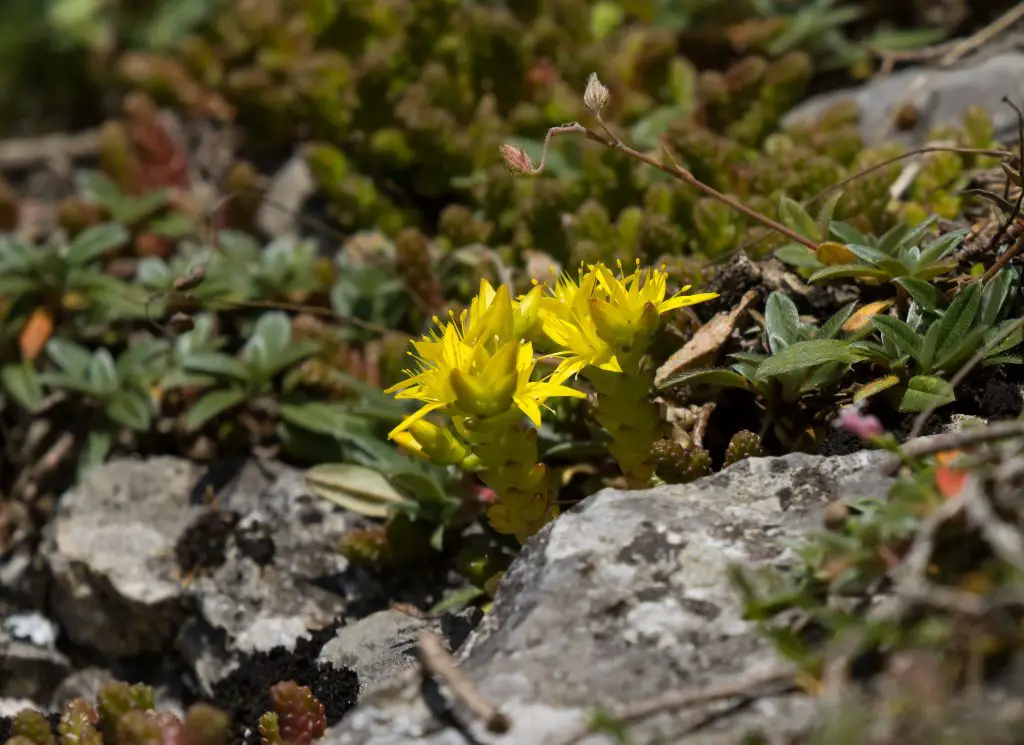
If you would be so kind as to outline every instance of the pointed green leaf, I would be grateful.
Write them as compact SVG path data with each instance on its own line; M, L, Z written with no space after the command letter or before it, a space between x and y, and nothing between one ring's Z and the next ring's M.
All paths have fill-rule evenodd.
M870 324L879 331L884 340L888 340L903 354L916 359L920 356L923 339L917 334L904 322L891 316L877 315L871 319Z
M896 277L911 273L913 267L907 267L898 259L870 246L852 244L848 244L847 249L861 260L870 265L886 272L888 276Z
M842 362L851 364L861 359L860 355L852 348L849 342L835 339L813 339L795 343L763 361L757 369L756 379L762 380L798 370L801 370L832 362Z
M367 432L367 423L362 418L352 414L347 405L334 403L312 402L300 404L282 404L280 411L281 418L291 424L314 433L334 437L344 437L349 431Z
M93 389L98 391L111 392L117 390L119 382L113 357L107 348L102 348L95 351L88 366L86 376Z
M799 318L799 312L795 304L788 296L781 292L775 291L770 294L767 301L764 317L769 349L774 353L779 351L803 338L803 330Z
M48 355L66 374L75 377L84 378L92 358L91 354L88 349L72 341L55 337L48 341L45 348Z
M265 350L271 359L279 354L287 348L291 340L291 325L287 314L275 311L263 314L256 322L252 336L261 338L265 346Z
M808 282L813 283L830 280L852 278L875 279L887 279L891 276L889 272L874 267L857 264L836 264L824 268L815 272L809 277Z
M827 198L816 216L815 221L824 232L823 237L827 237L830 227L835 208L844 194L842 190L837 189ZM863 241L854 241L858 243Z
M919 412L933 406L938 407L955 401L954 391L948 382L936 377L924 375L917 375L910 379L898 410L904 413Z
M923 249L918 262L918 266L922 268L927 267L944 259L951 253L952 253L968 232L964 230L957 230L945 234L936 239Z
M843 326L853 313L857 302L851 302L841 308L824 323L813 336L813 338L824 339L834 338L841 330Z
M241 361L225 354L214 352L190 353L183 361L184 367L193 372L210 374L221 377L230 377L243 382L249 380L250 372L247 366Z
M934 313L945 303L945 298L941 291L929 282L913 277L900 277L894 281L903 288L911 298L927 312Z
M106 414L115 422L138 432L145 432L149 430L151 425L153 412L153 404L151 399L145 392L136 390L128 390L123 392L114 399L106 409Z
M198 400L188 412L185 418L186 429L191 432L199 430L209 421L220 414L244 402L246 398L246 394L244 390L236 388L231 388L211 391Z
M798 268L813 269L818 269L823 266L821 262L814 251L808 247L797 243L789 243L776 250L775 257L785 263Z
M127 230L119 223L106 223L87 228L78 235L68 248L66 258L69 263L80 266L87 264L97 259L107 252L120 247L127 243L130 236Z
M934 360L938 361L952 354L957 347L961 345L974 324L980 304L980 289L977 284L969 284L962 289L952 302L947 310L937 322L939 330L936 340Z
M113 433L109 428L92 429L87 436L78 460L77 469L79 477L85 474L88 470L105 462L112 448L113 442Z
M779 215L782 222L794 231L817 242L821 240L821 235L818 227L813 218L801 204L784 195L780 198Z
M998 321L1016 283L1017 273L1014 269L1005 268L991 278L983 288L979 324L985 326L993 326Z
M723 368L703 369L686 371L667 380L657 386L658 390L665 390L684 385L705 385L715 387L749 389L751 385L743 376L731 370Z
M838 221L832 221L829 226L831 235L846 244L859 244L864 245L868 244L869 238L847 223Z
M44 392L38 373L32 365L25 363L9 364L0 368L0 385L16 404L22 408L31 411L35 409L43 400Z

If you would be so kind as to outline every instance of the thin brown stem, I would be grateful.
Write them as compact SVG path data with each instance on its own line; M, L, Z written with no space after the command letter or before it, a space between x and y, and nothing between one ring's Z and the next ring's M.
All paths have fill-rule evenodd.
M797 233L781 223L748 207L729 195L725 194L702 182L687 170L674 162L670 164L659 161L654 157L636 150L624 143L608 130L604 123L600 122L607 133L608 138L576 122L549 128L543 144L540 162L536 167L526 163L517 163L511 166L519 173L537 175L543 172L552 139L557 135L573 133L580 134L611 149L620 151L632 158L657 169L687 184L758 223L816 252L819 245L810 239Z
M509 717L483 696L474 684L457 665L453 657L444 647L440 639L430 632L422 631L419 638L419 652L420 660L426 672L443 680L449 687L453 696L459 700L472 714L483 721L488 731L499 734L507 732L511 729L512 723Z

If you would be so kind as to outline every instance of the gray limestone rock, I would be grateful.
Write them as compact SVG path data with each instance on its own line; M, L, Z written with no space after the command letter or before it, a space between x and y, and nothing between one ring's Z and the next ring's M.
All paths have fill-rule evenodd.
M282 645L289 646L310 630L330 625L344 610L343 585L332 593L329 580L344 574L348 562L337 552L338 539L361 518L310 497L300 472L278 464L250 462L228 474L213 473L178 458L154 458L143 461L118 459L92 470L81 483L62 497L59 513L48 527L42 553L53 576L50 602L56 617L73 641L116 658L144 652L167 652L174 646L192 664L199 682L208 690L240 656ZM194 561L202 565L183 571L179 564L179 546L189 543ZM218 544L218 522L223 516L230 526ZM206 503L206 485L216 498L216 511Z
M453 713L466 727L454 728L434 715L445 704L438 695L425 695L417 670L408 670L376 690L327 735L323 745L462 745L473 742L509 745L558 744L585 723L594 705L611 707L681 689L690 689L749 676L779 663L771 646L746 619L728 576L731 565L757 567L788 562L795 558L785 544L820 524L822 506L832 499L883 494L889 482L881 467L891 462L889 454L865 451L834 458L794 454L779 458L747 459L715 475L692 483L640 492L601 491L538 533L515 561L501 584L493 609L458 653L463 668L486 698L500 704L513 721L513 730L502 736L490 734L456 705ZM811 701L800 695L778 695L737 711L707 710L659 718L637 732L641 738L659 731L672 734L672 742L731 745L748 727L763 726L777 735L803 725L812 713ZM590 736L586 743L608 742L607 738Z
M938 124L957 124L968 107L976 105L986 108L992 115L998 134L1012 134L1016 132L1017 120L1013 111L1000 101L1005 95L1018 102L1024 95L1024 55L1018 51L1008 51L947 69L911 68L873 79L860 87L832 92L810 98L787 114L784 124L813 119L828 107L844 100L854 100L861 112L860 127L862 137L870 144L888 138L915 146L922 145L930 130ZM918 123L911 132L897 132L888 125L897 109L906 103L913 105L918 111Z
M37 613L8 614L0 623L0 697L8 698L29 699L36 702L45 702L60 682L70 671L70 662L56 647L58 629L52 621Z
M429 631L438 635L450 651L458 648L465 637L465 631L478 623L480 615L479 609L468 609L458 614L448 614L437 619L418 618L394 609L372 614L340 628L336 636L321 649L319 661L329 663L336 668L349 668L355 670L359 677L361 696L371 693L400 673L418 665L418 637L421 631Z

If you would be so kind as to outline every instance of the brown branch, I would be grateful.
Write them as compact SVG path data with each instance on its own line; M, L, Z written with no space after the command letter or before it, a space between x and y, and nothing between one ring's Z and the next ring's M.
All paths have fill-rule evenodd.
M475 716L483 721L488 731L495 733L505 733L511 729L511 720L492 703L484 698L475 685L458 667L453 657L444 647L439 637L429 631L422 631L419 637L419 656L425 672L443 680L449 687L453 696L459 701Z

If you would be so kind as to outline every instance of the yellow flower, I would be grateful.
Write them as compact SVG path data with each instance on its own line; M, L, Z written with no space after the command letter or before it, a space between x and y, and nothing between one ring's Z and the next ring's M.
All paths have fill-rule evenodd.
M480 292L467 311L443 325L441 334L434 333L414 343L418 372L407 371L408 378L389 388L385 393L396 393L396 398L422 401L424 405L398 425L388 436L393 439L434 410L455 417L494 417L518 408L536 425L540 425L540 408L548 398L563 396L584 397L583 393L560 384L567 377L562 375L538 381L531 380L536 364L531 343L521 341L516 334L516 311L505 286L496 291L484 280Z
M638 260L636 271L625 277L617 277L603 264L592 265L577 283L567 276L560 279L550 297L543 299L541 310L541 324L546 335L565 351L558 371L570 375L590 366L614 372L621 372L619 356L637 351L638 346L646 347L658 326L661 313L717 298L717 293L686 295L687 287L667 298L667 274L664 270L640 269Z

